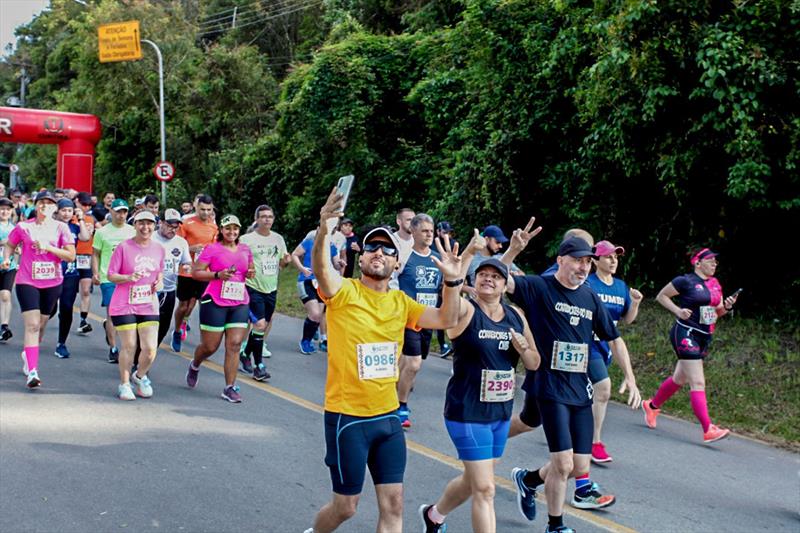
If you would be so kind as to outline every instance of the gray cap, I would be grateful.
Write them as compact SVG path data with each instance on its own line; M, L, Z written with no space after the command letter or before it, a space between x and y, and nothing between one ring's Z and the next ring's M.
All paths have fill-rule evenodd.
M177 210L170 208L171 209L166 209L164 213L163 220L169 223L182 223L182 219L180 214Z
M155 215L151 212L147 210L143 210L136 214L133 219L133 222L143 221L141 220L151 221L155 223L156 221Z

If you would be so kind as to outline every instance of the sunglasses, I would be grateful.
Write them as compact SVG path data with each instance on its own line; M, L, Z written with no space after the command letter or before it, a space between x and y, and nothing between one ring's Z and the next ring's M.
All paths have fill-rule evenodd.
M394 257L398 255L398 251L395 247L379 242L373 242L369 243L364 243L364 251L369 253L373 253L380 249L384 255Z

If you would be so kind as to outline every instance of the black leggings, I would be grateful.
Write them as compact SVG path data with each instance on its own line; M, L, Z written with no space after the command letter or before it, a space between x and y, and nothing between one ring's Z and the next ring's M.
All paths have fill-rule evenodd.
M80 276L72 276L63 278L61 294L59 300L59 325L58 344L65 344L73 322L73 308L79 289Z

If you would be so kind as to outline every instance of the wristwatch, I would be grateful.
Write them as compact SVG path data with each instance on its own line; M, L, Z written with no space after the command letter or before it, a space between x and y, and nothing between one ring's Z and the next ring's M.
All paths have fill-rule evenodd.
M444 281L444 285L448 287L456 287L464 283L464 278L458 278L460 279L450 280L446 280Z

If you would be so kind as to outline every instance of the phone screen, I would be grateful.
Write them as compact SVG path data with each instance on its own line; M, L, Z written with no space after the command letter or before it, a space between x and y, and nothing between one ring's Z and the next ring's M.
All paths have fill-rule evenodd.
M343 195L342 204L342 210L344 213L346 206L352 186L354 179L354 175L347 175L339 178L337 185L337 191Z

